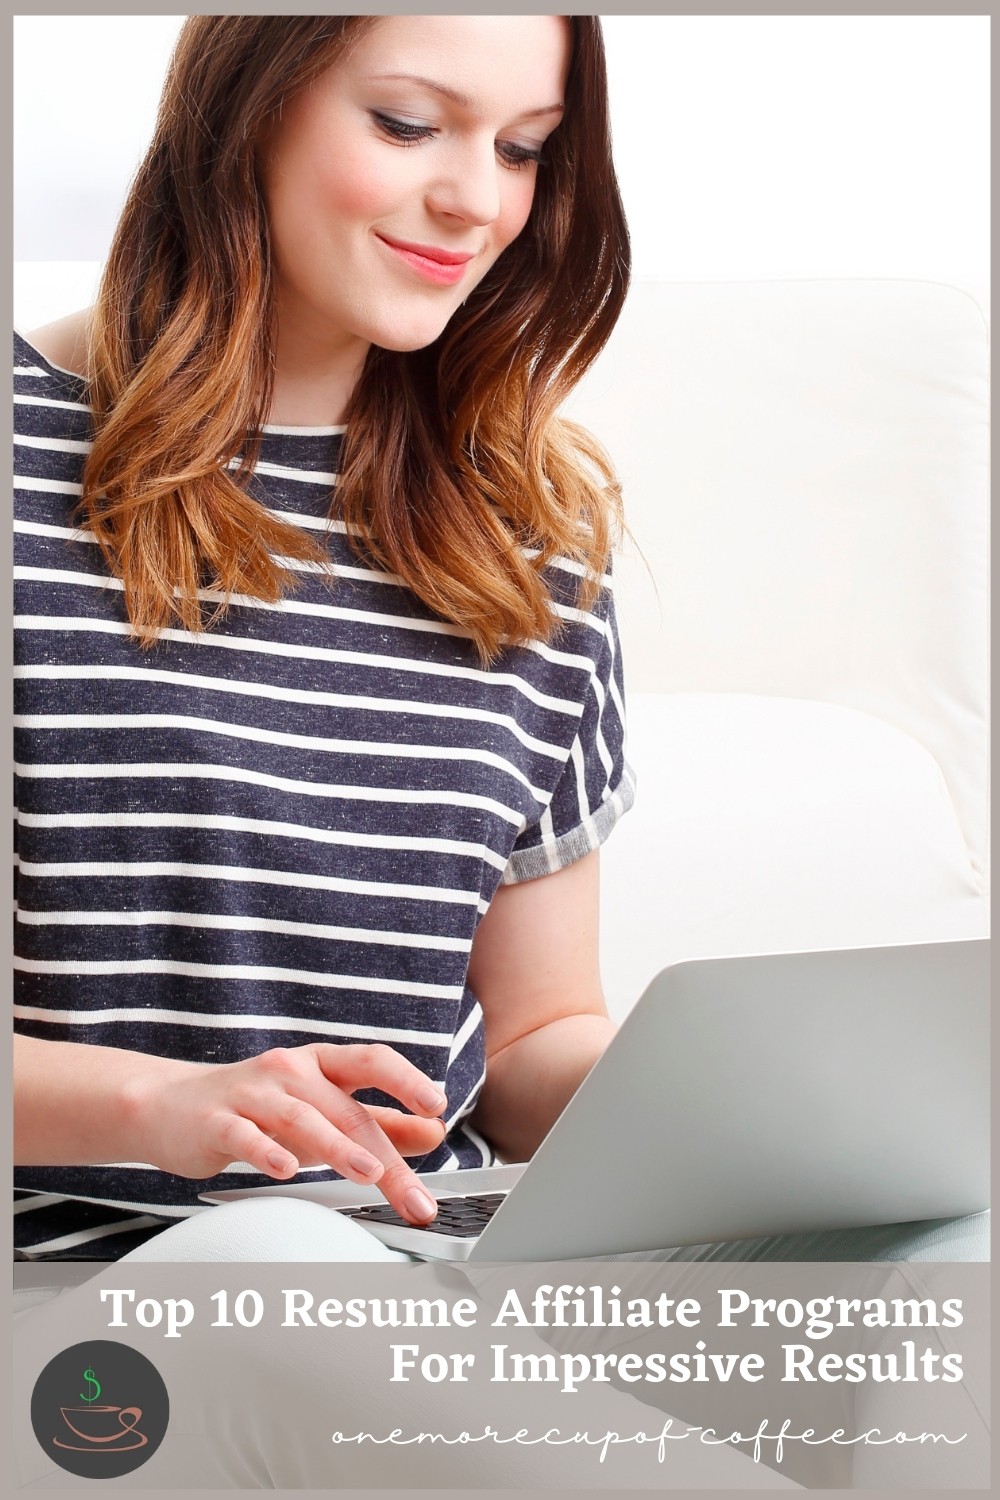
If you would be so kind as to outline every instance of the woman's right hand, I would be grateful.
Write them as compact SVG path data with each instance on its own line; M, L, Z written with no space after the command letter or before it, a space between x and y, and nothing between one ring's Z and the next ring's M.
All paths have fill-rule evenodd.
M412 1222L428 1222L437 1208L400 1152L423 1155L441 1143L445 1128L439 1117L447 1102L439 1087L398 1052L382 1044L342 1045L318 1043L289 1048L276 1048L237 1063L212 1066L161 1059L147 1069L137 1068L130 1096L131 1121L143 1159L166 1171L193 1178L210 1178L235 1161L245 1161L266 1175L285 1181L304 1166L327 1165L352 1182L377 1185L393 1207ZM414 1114L370 1108L352 1097L356 1090L376 1088L396 1098Z

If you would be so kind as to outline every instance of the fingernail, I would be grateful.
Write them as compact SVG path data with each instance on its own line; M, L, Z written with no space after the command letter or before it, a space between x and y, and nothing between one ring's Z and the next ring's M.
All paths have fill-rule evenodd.
M408 1216L421 1221L427 1221L435 1216L437 1209L436 1203L426 1192L419 1188L410 1188L403 1198L403 1206Z
M350 1155L348 1161L351 1168L360 1174L370 1178L381 1175L383 1168L382 1163L367 1152L357 1151Z
M284 1174L296 1167L295 1159L281 1152L275 1151L268 1154L267 1159L270 1165L277 1171Z
M430 1085L422 1085L416 1092L416 1101L420 1107L429 1111L436 1111L442 1108L446 1102L446 1097L441 1091Z

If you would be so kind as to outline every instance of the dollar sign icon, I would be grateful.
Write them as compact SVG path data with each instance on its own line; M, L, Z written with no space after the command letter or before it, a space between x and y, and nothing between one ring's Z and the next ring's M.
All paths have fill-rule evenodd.
M86 1382L94 1387L93 1394L87 1395L80 1393L79 1399L89 1404L96 1400L101 1393L102 1388L100 1383L97 1379L92 1367L88 1366L84 1373L83 1377Z

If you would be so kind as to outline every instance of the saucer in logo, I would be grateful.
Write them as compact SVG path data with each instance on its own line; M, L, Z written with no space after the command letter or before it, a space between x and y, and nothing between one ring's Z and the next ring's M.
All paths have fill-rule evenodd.
M168 1393L159 1372L145 1356L127 1345L108 1340L95 1340L74 1345L58 1354L45 1367L34 1384L30 1416L37 1441L58 1466L78 1476L107 1479L130 1473L153 1455L165 1434L169 1413Z

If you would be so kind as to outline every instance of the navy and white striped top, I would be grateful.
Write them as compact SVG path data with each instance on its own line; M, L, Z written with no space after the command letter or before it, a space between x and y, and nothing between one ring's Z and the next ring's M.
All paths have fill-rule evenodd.
M428 1170L487 1163L491 1149L467 1122L484 1075L483 1015L465 980L474 931L499 884L533 879L596 849L633 799L633 780L625 759L621 664L610 586L588 614L573 607L579 567L557 564L547 574L563 630L552 643L512 648L483 670L468 635L434 615L396 577L361 566L331 508L341 430L266 428L252 492L276 513L327 536L336 579L300 564L301 586L275 607L243 597L203 636L171 628L150 652L131 639L120 584L109 578L98 546L72 520L91 431L85 381L55 368L20 337L15 338L16 893L15 1024L22 1033L223 1064L281 1045L382 1040L399 1049L447 1091L449 1132L440 1148L415 1166ZM112 1260L179 1217L204 1210L197 1192L268 1181L239 1163L204 1184L131 1161L102 1166L18 1168L16 1175L16 1244L25 1254ZM304 1169L294 1181L336 1175L325 1169Z

